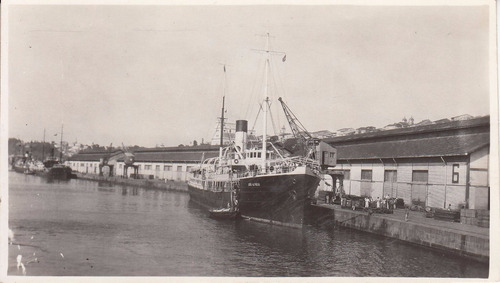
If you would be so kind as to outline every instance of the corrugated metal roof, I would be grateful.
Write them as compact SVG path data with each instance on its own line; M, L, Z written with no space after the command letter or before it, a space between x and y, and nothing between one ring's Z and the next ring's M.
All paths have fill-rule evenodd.
M166 151L162 150L158 151L143 151L134 153L136 163L137 162L199 162L204 154L204 159L218 156L218 151L211 149L207 151ZM70 158L71 161L100 161L101 158L108 157L110 153L81 153L75 155ZM123 158L119 158L118 161L123 161Z
M397 136L417 135L420 134L438 132L450 131L464 129L479 127L489 127L490 121L490 116L486 116L479 118L436 124L418 126L389 130L385 130L353 135L341 136L324 139L324 141L331 144L354 141L358 141L366 139L374 139L386 137Z
M109 156L110 153L108 152L96 152L92 153L80 153L76 154L69 158L70 161L100 161L100 159Z
M200 162L204 152L204 159L218 156L219 152L211 149L207 151L161 151L153 152L155 151L145 152L138 152L134 153L136 162L185 162Z
M358 144L344 145L336 146L339 160L371 159L386 158L432 157L447 156L459 156L466 155L482 147L489 145L490 141L489 133L449 136L413 139L409 140L387 141L373 142Z
M133 153L136 154L136 153L149 152L193 152L202 151L200 152L207 151L217 151L219 148L219 146L205 145L202 145L198 146L182 146L174 147L152 148L148 148L135 150Z

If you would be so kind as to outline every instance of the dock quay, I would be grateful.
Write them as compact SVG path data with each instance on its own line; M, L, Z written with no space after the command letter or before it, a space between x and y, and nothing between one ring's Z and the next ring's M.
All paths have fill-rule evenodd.
M342 208L340 205L332 204L316 204L311 206L310 224L317 225L321 227L345 227L397 239L405 242L448 252L479 261L485 263L489 263L489 228L480 227L473 225L454 222L443 221L425 217L425 213L414 211L410 211L408 221L405 221L405 209L395 209L392 214L370 214L367 212Z
M124 178L120 176L101 176L94 174L90 174L76 173L78 179L89 180L101 182L104 182L121 185L141 187L144 188L151 188L163 190L187 192L187 182L169 180L153 179L142 179Z

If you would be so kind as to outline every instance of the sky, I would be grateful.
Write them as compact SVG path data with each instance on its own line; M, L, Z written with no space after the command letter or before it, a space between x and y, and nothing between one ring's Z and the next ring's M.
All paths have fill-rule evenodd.
M308 131L374 126L379 128L412 116L418 122L425 119L436 120L466 114L475 116L490 115L489 32L488 6L367 6L325 5L297 6L291 5L199 6L49 5L10 5L8 24L8 136L26 140L42 140L45 128L47 140L59 141L59 132L64 124L64 141L88 144L112 145L171 146L211 140L225 95L226 116L229 122L244 118L260 134L262 122L255 123L264 88L264 55L254 50L265 48L266 38L262 35L270 33L270 49L286 53L286 61L281 54L272 56L269 89L273 119L269 121L269 134L287 124L277 98L281 96Z

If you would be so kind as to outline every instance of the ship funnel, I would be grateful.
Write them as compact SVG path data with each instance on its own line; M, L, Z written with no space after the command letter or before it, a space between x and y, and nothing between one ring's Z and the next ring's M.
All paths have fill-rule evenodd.
M246 149L247 139L247 135L248 121L246 120L237 120L236 123L235 144L239 149L242 153L244 153Z

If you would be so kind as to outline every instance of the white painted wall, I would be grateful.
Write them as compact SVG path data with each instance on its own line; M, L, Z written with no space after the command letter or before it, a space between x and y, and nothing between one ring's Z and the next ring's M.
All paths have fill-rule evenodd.
M372 198L384 197L384 178L385 170L397 170L397 182L393 185L392 196L404 199L405 203L410 204L412 200L412 178L413 170L428 170L428 184L418 184L427 186L427 205L433 207L444 208L451 204L453 208L458 208L464 203L466 198L465 191L467 171L467 162L435 162L427 163L423 162L388 164L374 162L371 163L346 165L348 164L339 164L335 169L350 170L350 180L344 180L344 186L346 193L359 196L362 192L361 185L366 186L371 186L370 193ZM372 182L361 182L361 170L372 170ZM476 183L484 184L485 176L484 171L470 176ZM459 179L458 183L453 183L453 165L458 163L459 167L455 171L459 174ZM475 188L473 197L480 196L484 199L485 192ZM483 157L475 156L477 161L478 166L486 164ZM483 155L487 151L482 151Z

